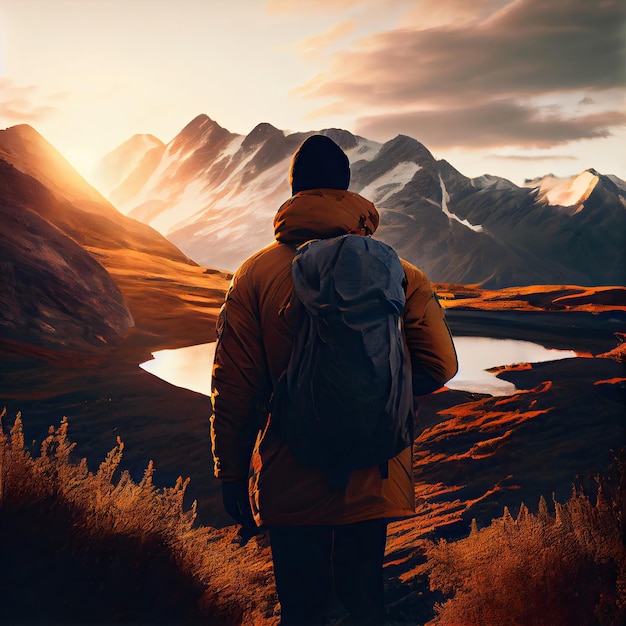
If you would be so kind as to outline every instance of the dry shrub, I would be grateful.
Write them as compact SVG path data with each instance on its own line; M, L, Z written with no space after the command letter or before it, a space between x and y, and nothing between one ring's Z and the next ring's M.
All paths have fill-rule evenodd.
M598 478L595 503L579 489L574 489L572 497L564 505L554 501L554 512L550 511L545 499L541 498L536 515L522 505L515 519L506 508L503 516L479 531L474 521L469 537L458 541L431 543L426 549L431 590L439 589L451 598L435 607L437 616L428 626L493 625L554 626L617 625L622 624L626 615L626 553L624 545L626 534L626 456L623 450L616 459L615 471L610 477Z
M93 623L199 623L224 624L241 623L241 609L232 602L225 607L210 588L207 573L211 556L210 541L205 529L194 529L195 505L187 512L182 506L187 482L180 477L173 488L157 489L152 481L153 467L150 463L142 480L136 484L127 472L114 479L122 457L123 443L119 440L95 473L89 472L85 458L78 462L72 460L73 444L67 439L67 421L63 421L58 429L51 428L41 447L41 455L34 459L25 449L20 414L7 434L2 427L3 411L0 415L0 536L4 537L0 549L0 600L4 617L12 623L70 622Z

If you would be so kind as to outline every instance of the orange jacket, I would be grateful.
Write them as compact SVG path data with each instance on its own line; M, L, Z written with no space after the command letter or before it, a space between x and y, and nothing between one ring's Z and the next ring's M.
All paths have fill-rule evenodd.
M296 462L285 445L267 428L270 396L289 360L293 335L283 313L292 293L291 267L295 246L310 239L340 235L358 227L361 216L366 216L366 224L373 233L378 226L379 216L373 204L357 194L347 191L324 189L299 192L282 205L274 220L276 241L251 257L236 272L220 314L217 330L218 339L213 370L211 433L215 476L224 480L241 480L250 476L250 495L256 522L260 525L328 525L357 522L381 517L398 518L414 514L414 494L411 447L406 449L389 462L388 478L383 479L378 467L354 471L345 490L330 490L323 470L304 467ZM432 392L453 377L457 368L456 354L442 310L425 275L416 267L403 261L408 283L404 320L406 337L413 368L413 392L417 396Z

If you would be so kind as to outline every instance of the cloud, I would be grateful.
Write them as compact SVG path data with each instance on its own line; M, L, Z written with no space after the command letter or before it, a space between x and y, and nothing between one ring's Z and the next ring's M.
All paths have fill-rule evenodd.
M501 2L481 0L472 21L462 17L458 22L432 28L407 28L384 32L359 40L349 49L335 54L328 69L297 89L295 94L308 98L323 98L330 101L320 112L345 109L346 105L367 110L371 114L359 121L359 129L373 129L380 135L385 128L392 135L401 132L409 134L429 119L442 134L437 145L555 145L576 139L608 135L612 124L623 124L623 116L611 110L573 120L564 115L551 114L543 101L549 96L557 106L564 95L588 92L594 93L624 87L624 47L623 28L626 11L621 0L602 0L596 3L580 0L517 0L507 5ZM447 6L462 13L463 9L458 0L444 0ZM460 128L460 119L472 124L481 131L474 137L472 128ZM534 100L542 99L542 107L529 105ZM418 13L413 13L410 22L414 22ZM456 141L449 128L455 128ZM433 129L424 131L433 136Z
M398 129L433 148L448 148L463 146L476 148L513 146L546 149L580 139L604 138L610 136L612 127L626 126L626 111L608 111L570 118L563 110L553 107L539 108L509 100L453 108L413 111L364 117L356 120L356 132L374 139L386 140L398 134Z
M473 0L469 2L465 0L420 0L403 19L402 25L408 28L421 29L439 27L446 25L457 25L480 22L490 15L511 3L514 0Z
M623 24L618 22L621 10L602 11L595 7L588 11L570 11L568 5L581 4L580 0L523 0L480 27L442 28L425 30L397 30L375 35L360 41L358 48L336 54L331 69L303 86L302 93L311 96L333 96L357 98L367 104L377 103L398 105L423 100L440 103L462 100L468 95L484 97L489 96L530 95L553 91L587 89L606 89L623 85ZM547 15L541 8L554 5L561 5L562 13ZM534 18L529 17L527 9L535 8ZM533 19L545 21L538 26ZM611 0L607 4L617 5Z
M559 161L580 161L578 157L571 155L506 155L490 154L483 158L494 160L498 160L522 162L531 162L531 163L544 161L548 162Z
M338 13L357 6L371 4L373 0L335 0L268 0L266 7L268 12L295 15L306 13Z
M301 55L306 57L311 56L318 56L339 40L354 32L355 28L355 22L351 20L342 22L333 27L323 34L306 39L298 44L298 51Z
M56 107L45 104L36 104L35 102L38 96L38 88L32 85L24 86L17 86L12 80L0 78L0 118L9 124L38 122L45 118L55 111Z

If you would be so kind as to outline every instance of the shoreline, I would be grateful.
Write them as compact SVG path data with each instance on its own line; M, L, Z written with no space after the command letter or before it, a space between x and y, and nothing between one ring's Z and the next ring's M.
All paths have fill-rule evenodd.
M532 341L548 348L564 349L599 354L610 350L619 343L615 334L626 331L626 313L619 311L605 311L598 313L571 311L561 311L557 312L539 311L481 310L467 308L445 308L445 317L452 334L456 336L482 336L500 339L508 338Z
M50 425L57 425L63 417L68 417L70 437L77 445L75 455L86 458L94 470L114 445L118 434L126 444L122 468L129 470L134 479L140 480L149 461L153 460L156 468L155 485L170 486L179 474L193 478L186 495L186 501L199 500L199 523L220 526L229 521L221 509L219 483L212 475L208 423L211 402L206 396L170 384L143 370L139 364L144 360L149 341L138 342L132 340L118 352L109 352L90 362L78 363L74 355L62 354L58 358L41 360L41 351L34 345L31 352L21 344L19 352L0 351L0 408L7 407L8 420L18 412L22 412L26 439L35 455ZM614 332L624 331L626 315L620 311L595 315L589 312L484 311L447 308L446 318L453 334L460 336L479 336L528 340L549 347L598 354L610 351L620 343ZM425 421L437 420L437 413L450 406L487 397L483 394L448 390L423 399ZM177 334L178 323L169 323L167 335L154 337L159 349L184 347L180 343L201 344L211 338L212 328L208 319L202 333ZM590 360L574 366L587 377L593 375ZM556 364L554 371L573 367Z

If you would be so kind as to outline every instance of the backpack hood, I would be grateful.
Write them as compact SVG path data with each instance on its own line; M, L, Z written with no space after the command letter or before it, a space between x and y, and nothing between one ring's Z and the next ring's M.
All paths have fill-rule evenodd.
M372 202L353 192L333 189L316 189L297 193L284 203L279 209L274 219L275 239L282 243L302 243L311 239L326 238L342 235L359 228L361 217L365 216L365 224L373 234L377 228L381 217Z

